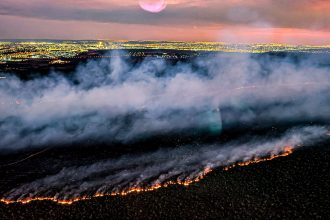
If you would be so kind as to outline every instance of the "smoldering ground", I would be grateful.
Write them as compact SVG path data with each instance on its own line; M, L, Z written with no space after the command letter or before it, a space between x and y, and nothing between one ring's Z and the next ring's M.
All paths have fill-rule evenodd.
M22 198L40 196L74 197L83 194L121 190L131 186L152 184L156 181L164 182L172 178L194 178L208 166L213 168L235 162L273 153L278 153L287 145L298 146L310 141L318 141L327 132L330 116L330 68L305 57L294 59L290 57L257 57L250 55L222 54L215 57L202 57L189 62L169 63L165 60L148 58L138 63L132 63L123 56L119 55L110 60L92 61L80 66L73 75L68 76L54 72L47 76L24 81L12 76L0 82L0 94L1 102L0 129L2 136L0 143L0 149L13 151L22 149L52 145L63 145L73 142L82 143L90 139L106 142L118 142L125 143L162 134L169 135L191 130L211 133L220 137L223 130L252 125L256 122L270 126L276 123L287 123L291 126L302 122L307 123L322 124L322 126L300 127L276 137L269 134L262 139L240 140L228 143L185 145L178 149L174 148L165 149L143 155L122 157L81 166L66 167L58 173L23 185L6 194L6 198ZM18 103L12 101L22 100Z

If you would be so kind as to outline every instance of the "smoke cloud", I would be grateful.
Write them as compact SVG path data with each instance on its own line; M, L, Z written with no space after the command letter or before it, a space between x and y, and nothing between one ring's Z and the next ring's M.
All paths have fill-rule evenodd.
M90 139L94 140L128 142L158 134L174 133L188 129L208 129L220 134L223 125L228 127L256 122L273 123L271 122L329 121L330 97L330 80L329 67L320 65L317 59L307 59L279 58L267 56L257 58L250 55L219 55L215 57L202 57L190 62L170 63L166 60L146 58L143 62L132 64L124 54L112 54L114 58L92 61L80 66L72 76L54 72L48 76L40 77L25 81L12 76L0 81L0 132L2 137L0 141L0 149L17 149L82 142Z
M12 75L0 81L0 150L12 151L34 147L59 146L74 142L83 143L89 140L96 140L104 143L113 142L127 143L159 135L169 135L191 130L198 131L206 131L218 136L225 130L256 123L268 126L278 123L288 124L294 128L279 136L269 133L261 138L239 138L234 141L210 144L202 143L190 143L177 148L165 148L137 155L128 155L94 162L80 166L66 166L59 172L25 184L5 194L5 198L13 200L48 196L60 199L68 199L98 193L118 192L133 187L146 187L172 180L183 181L196 178L207 168L212 169L222 166L282 152L286 146L296 147L321 140L328 130L330 115L330 67L323 64L328 62L326 57L312 55L288 56L280 56L236 54L199 57L189 62L171 62L167 60L147 58L140 62L133 62L123 53L113 53L111 59L104 59L80 65L73 74L65 74L54 72L47 76L24 80ZM320 125L310 126L297 126L308 122Z

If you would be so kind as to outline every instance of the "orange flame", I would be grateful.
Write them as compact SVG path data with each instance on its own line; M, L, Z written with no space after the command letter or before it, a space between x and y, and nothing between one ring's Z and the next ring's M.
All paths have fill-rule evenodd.
M228 170L238 166L247 166L251 164L254 164L266 161L268 161L272 160L276 158L283 157L287 156L293 153L293 147L289 146L286 146L280 154L274 155L275 154L268 156L270 157L264 158L259 158L257 157L251 160L243 162L241 162L224 167L224 170Z
M33 201L52 201L64 205L70 205L73 203L98 197L111 196L125 196L129 194L135 193L148 192L156 190L160 188L167 187L171 185L179 185L188 186L193 183L201 181L208 173L212 172L212 169L210 167L206 167L203 171L198 174L197 177L192 178L188 178L184 180L169 181L165 183L157 183L151 186L147 187L132 187L125 190L116 192L108 193L97 193L92 196L82 196L82 197L65 200L58 199L54 197L43 197L29 198L17 200L4 199L0 199L0 202L7 204L18 203L25 204L29 203ZM251 160L240 162L222 168L226 171L235 167L240 166L245 166L275 159L275 158L284 157L289 155L293 153L293 147L289 146L286 146L281 153L276 155L274 154L263 158L257 157Z

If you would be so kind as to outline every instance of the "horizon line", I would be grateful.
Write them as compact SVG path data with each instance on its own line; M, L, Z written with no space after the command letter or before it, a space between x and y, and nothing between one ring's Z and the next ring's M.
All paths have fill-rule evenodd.
M293 44L274 42L267 42L269 43L261 42L246 43L242 42L239 43L237 42L213 41L193 41L165 40L139 40L117 39L110 39L112 38L106 39L67 39L37 38L15 38L11 39L5 38L0 38L0 42L13 41L102 41L123 42L158 42L179 43L211 43L228 45L232 45L236 44L241 45L280 45L292 46L297 47L301 46L322 47L330 47L330 41L329 44Z

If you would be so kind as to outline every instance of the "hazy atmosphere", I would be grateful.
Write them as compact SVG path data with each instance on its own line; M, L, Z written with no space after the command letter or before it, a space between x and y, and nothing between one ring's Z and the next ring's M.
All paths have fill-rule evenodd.
M230 43L269 43L312 44L330 44L330 2L326 0L296 0L288 1L280 0L276 1L270 0L196 0L192 1L184 0L160 0L156 1L140 0L127 0L123 1L115 0L60 0L56 1L40 0L25 1L21 0L1 0L0 5L0 38L5 39L21 38L38 39L115 39L142 40L169 40L192 41L222 41Z

